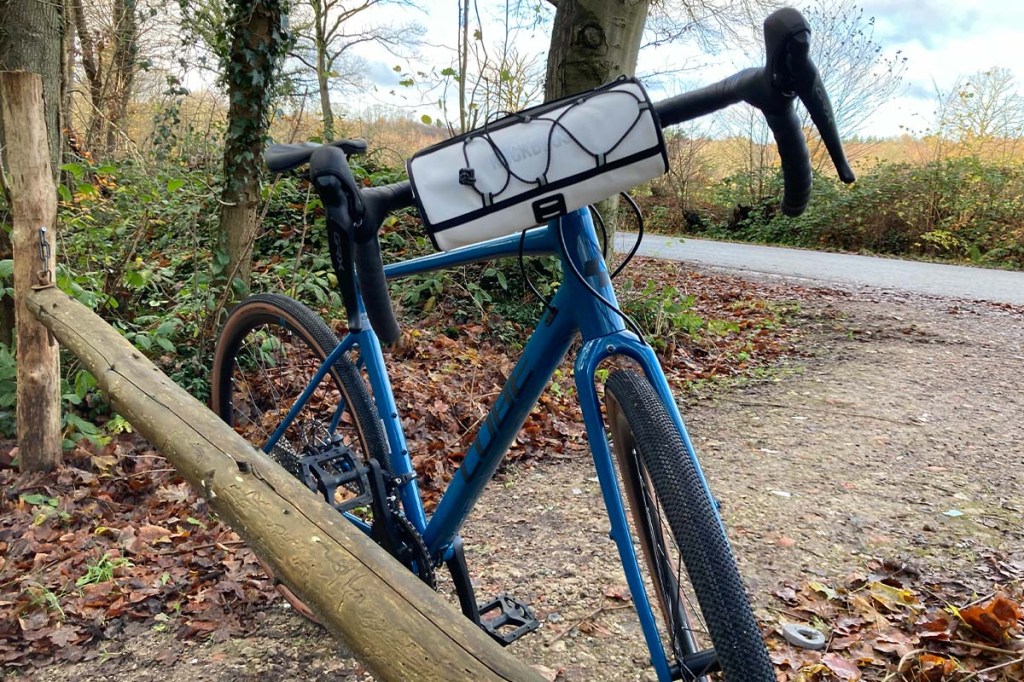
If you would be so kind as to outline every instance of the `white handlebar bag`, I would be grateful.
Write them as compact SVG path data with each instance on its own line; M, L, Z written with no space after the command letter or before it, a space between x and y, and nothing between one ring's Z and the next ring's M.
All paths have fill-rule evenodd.
M626 190L667 172L668 160L662 131L649 97L638 80L623 77L599 88L532 108L490 122L483 127L420 151L408 161L408 172L420 214L435 246L445 251L521 231Z

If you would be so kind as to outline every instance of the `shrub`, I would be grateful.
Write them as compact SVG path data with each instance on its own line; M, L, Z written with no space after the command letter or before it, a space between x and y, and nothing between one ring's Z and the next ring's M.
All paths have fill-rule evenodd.
M777 177L763 199L752 204L749 200L752 179L744 174L729 176L718 185L715 196L719 211L728 211L728 217L710 215L698 233L740 240L810 247L963 260L992 265L1024 268L1024 165L1000 165L974 157L942 159L919 166L907 163L883 163L862 174L856 183L847 187L834 178L815 175L811 203L804 215L793 219L782 215L775 209L782 189ZM699 221L687 220L689 226L700 226Z

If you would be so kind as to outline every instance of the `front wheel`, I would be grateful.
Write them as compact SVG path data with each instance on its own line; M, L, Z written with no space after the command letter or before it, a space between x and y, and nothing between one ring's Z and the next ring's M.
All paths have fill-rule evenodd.
M659 627L670 666L675 662L682 680L704 679L708 673L727 682L772 682L776 679L733 556L709 494L692 460L687 454L677 428L650 383L638 372L622 370L612 373L606 384L607 415L623 490L631 511L633 536L641 548L646 569L644 579L652 602L659 605L663 621Z

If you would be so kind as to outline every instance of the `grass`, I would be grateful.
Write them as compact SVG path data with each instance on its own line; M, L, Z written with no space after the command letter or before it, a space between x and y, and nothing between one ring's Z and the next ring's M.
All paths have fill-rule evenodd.
M108 554L104 554L103 556L87 565L85 574L79 577L74 584L78 589L91 584L97 584L112 581L115 571L120 568L130 568L134 566L129 559L122 557L112 557Z

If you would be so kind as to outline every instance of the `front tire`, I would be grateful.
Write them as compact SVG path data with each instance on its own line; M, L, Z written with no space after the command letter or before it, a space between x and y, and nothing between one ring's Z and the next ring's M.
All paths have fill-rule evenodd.
M702 659L695 653L713 645L721 670L718 678L730 682L772 682L776 679L734 559L711 499L693 462L687 454L680 435L653 387L642 374L624 369L613 373L606 383L605 397L613 448L633 521L631 529L645 559L648 591L653 591L652 603L658 603L663 619L662 638L670 664L678 663L685 681L698 677L688 668Z

